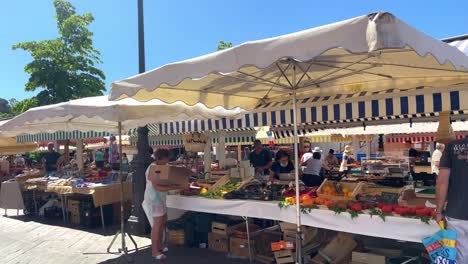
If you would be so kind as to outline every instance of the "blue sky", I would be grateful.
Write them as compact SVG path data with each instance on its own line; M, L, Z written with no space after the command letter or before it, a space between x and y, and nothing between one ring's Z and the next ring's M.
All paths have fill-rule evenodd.
M146 69L152 69L164 64L197 56L214 51L220 39L238 44L250 40L262 39L326 24L382 10L391 12L416 28L436 38L443 38L468 33L467 19L468 1L464 0L427 1L379 0L331 0L325 1L303 0L278 1L248 0L225 1L193 0L145 0ZM34 95L23 90L28 77L23 68L31 59L27 53L19 50L15 51L10 49L13 44L24 41L48 39L57 36L52 0L16 0L2 2L0 21L0 97L8 99L12 98L23 99ZM102 52L103 63L100 67L107 75L106 82L108 90L111 82L136 74L138 70L137 29L137 0L71 0L80 13L88 11L94 15L95 21L90 28L94 33L95 47Z

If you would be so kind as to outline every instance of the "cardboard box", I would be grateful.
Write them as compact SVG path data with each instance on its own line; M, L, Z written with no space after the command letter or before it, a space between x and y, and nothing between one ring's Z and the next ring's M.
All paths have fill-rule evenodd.
M358 252L354 251L353 253L352 251L352 261L364 264L386 264L386 257L381 255L374 254L368 253Z
M321 250L319 252L313 259L312 257L311 263L318 264L326 263L327 261L331 264L336 264L347 263L350 259L352 251L357 247L357 244L350 234L340 233L326 246Z
M212 233L212 232L208 234L208 247L209 249L214 251L228 253L229 251L229 237L227 236L214 233Z
M276 261L277 264L295 263L295 253L291 250L283 250L275 252L274 253Z
M188 183L188 178L192 175L192 171L184 167L179 166L165 165L160 165L152 164L149 168L149 175L148 177L150 181L159 185L170 186L186 186Z
M230 240L230 253L234 256L240 257L244 257L248 258L249 256L249 249L248 240L246 239L231 237ZM255 253L255 242L254 240L250 240L250 245L252 257L254 257Z
M179 246L185 245L185 231L183 230L169 230L168 233L168 242L173 245L181 245Z

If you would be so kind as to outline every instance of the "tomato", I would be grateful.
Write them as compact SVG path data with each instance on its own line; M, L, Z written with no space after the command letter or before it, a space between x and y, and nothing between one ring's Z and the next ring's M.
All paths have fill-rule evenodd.
M381 208L382 212L387 213L391 213L393 210L393 206L389 205L385 205Z
M363 207L359 204L356 204L352 205L350 209L353 211L362 211L363 209Z
M416 212L416 208L415 207L411 207L409 208L408 209L408 214L414 215Z
M416 209L416 215L421 216L431 216L432 213L430 209L426 208L422 208L424 209Z
M397 207L395 210L396 213L400 215L404 215L408 214L409 209L404 207Z

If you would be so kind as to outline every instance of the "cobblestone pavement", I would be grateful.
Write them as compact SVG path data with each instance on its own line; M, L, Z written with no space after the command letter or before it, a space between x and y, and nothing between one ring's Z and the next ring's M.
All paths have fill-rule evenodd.
M114 263L127 263L119 255L107 254L106 250L118 227L109 228L105 230L101 229L85 230L69 225L64 225L59 221L51 223L43 222L39 219L22 216L16 216L16 210L8 210L8 217L3 216L4 212L1 209L0 224L0 264L24 263L39 264L60 264L103 263L107 264ZM224 254L215 253L206 249L179 247L170 247L168 258L164 263L170 264L181 263L199 264L210 263L237 264L248 263L245 261L226 258ZM150 255L150 240L145 237L135 237L140 250L129 254L134 263L152 263ZM119 246L120 236L114 247L115 251Z

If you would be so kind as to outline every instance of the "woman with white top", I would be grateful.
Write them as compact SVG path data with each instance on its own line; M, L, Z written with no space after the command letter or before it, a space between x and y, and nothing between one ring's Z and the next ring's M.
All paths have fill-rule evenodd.
M340 176L346 176L351 170L351 168L356 167L355 160L353 154L352 148L350 145L346 145L343 154L343 156L339 171L340 172Z
M320 186L324 178L321 175L322 166L321 155L322 150L318 147L315 147L312 151L304 154L301 160L301 165L305 167L303 171L302 180L306 186L310 187L313 186Z

